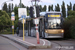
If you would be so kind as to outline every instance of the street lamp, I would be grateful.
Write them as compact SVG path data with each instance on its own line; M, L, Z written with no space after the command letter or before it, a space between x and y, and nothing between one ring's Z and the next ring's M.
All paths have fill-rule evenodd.
M14 0L10 0L3 2L1 7L3 7L4 3L11 1L12 1Z

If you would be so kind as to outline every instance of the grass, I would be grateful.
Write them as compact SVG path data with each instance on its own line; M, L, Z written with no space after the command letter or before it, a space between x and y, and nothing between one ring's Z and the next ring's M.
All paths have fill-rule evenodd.
M0 34L12 34L12 32L8 31L1 31Z

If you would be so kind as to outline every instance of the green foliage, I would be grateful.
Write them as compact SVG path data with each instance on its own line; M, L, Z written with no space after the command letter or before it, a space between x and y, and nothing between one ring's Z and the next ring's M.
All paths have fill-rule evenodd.
M66 12L64 0L61 6L62 8L62 12L63 18L66 18Z
M70 1L70 10L72 10L72 3Z
M52 12L53 10L53 6L52 4L50 8L51 10Z
M73 11L75 11L75 3L73 6Z
M4 3L3 8L2 9L7 12L7 3Z
M9 5L8 12L11 13L11 4L9 2Z
M42 12L42 6L40 4L40 12Z
M60 8L58 3L56 7L55 5L55 11L60 11Z
M24 6L23 2L22 4L22 8L26 8L26 6Z
M4 31L5 32L0 32L0 34L12 34L12 32Z
M72 10L72 6L71 1L69 6L67 3L67 17L69 15L68 11Z
M18 8L20 7L14 7L14 11L15 15L18 15Z
M18 26L18 18L19 20L18 15L15 16L14 27L15 25L15 31Z
M45 11L46 11L46 6L45 4L42 10Z
M49 4L48 11L50 11L50 6Z
M73 37L75 40L75 22L74 25L73 24L70 28L70 33L72 34L70 34L72 39Z
M75 16L75 11L70 10L69 12L68 10L69 16Z
M13 10L13 3L12 5L12 12Z
M1 11L0 9L0 29L1 31L4 27L9 26L11 25L11 21L9 16L5 11Z
M27 7L27 16L29 16L29 7L27 5L26 9Z
M75 28L75 11L72 11L72 10L68 12L69 14L69 15L65 20L63 24L63 27L65 31L64 34L65 34L65 38L75 38L74 34L75 36L75 30L74 32Z

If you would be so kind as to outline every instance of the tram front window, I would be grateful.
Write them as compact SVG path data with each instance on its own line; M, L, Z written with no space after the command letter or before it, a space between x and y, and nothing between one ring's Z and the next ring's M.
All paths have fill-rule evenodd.
M46 28L49 29L62 28L60 26L61 20L59 19L53 19L49 20L48 18L48 22L46 24Z

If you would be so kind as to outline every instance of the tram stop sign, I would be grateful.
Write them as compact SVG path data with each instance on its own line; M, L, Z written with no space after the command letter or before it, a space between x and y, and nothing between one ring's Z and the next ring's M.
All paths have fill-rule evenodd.
M11 21L14 21L15 20L15 16L13 11L11 14Z

